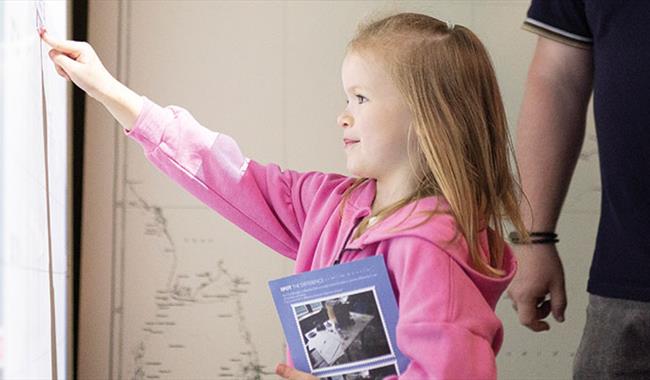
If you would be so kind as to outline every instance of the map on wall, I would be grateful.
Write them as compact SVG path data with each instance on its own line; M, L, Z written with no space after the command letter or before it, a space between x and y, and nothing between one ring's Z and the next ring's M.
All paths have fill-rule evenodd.
M112 291L113 306L111 348L111 377L139 379L216 378L231 379L252 379L275 378L274 369L277 363L284 360L284 340L266 280L286 274L290 262L243 234L213 211L192 199L147 162L139 145L123 137L118 145L118 161L124 175L118 178L115 205L114 285Z

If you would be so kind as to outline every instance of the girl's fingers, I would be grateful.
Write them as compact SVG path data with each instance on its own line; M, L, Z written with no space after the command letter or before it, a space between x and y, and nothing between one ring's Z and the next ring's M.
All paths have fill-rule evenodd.
M56 70L59 75L60 75L64 78L68 80L70 80L69 76L65 72L59 65L55 65Z
M311 374L300 371L293 368L284 364L279 364L276 368L276 374L287 380L318 380L318 378L311 375Z
M43 32L41 35L44 41L54 49L73 55L75 58L79 55L83 45L83 43L78 41L66 40L60 40L50 36L48 32Z
M79 64L74 60L59 51L52 49L54 50L50 50L49 55L53 62L57 65L61 67L66 73L75 68L75 65Z

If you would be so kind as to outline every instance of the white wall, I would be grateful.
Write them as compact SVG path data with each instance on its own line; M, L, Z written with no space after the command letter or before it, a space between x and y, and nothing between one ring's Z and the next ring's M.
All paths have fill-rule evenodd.
M0 166L0 270L1 274L0 363L0 379L50 378L55 365L60 379L69 376L71 344L70 271L70 214L70 125L69 92L65 81L57 75L47 56L48 48L40 39L36 30L36 1L5 1L0 3ZM67 2L48 1L41 3L48 31L64 37L68 35L69 19ZM46 179L44 129L47 129L47 159L49 171L49 193ZM48 229L47 200L51 209Z

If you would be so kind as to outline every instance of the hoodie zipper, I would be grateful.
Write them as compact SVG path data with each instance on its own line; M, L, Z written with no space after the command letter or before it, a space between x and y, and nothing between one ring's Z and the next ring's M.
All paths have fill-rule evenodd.
M358 226L358 225L363 218L360 218L358 222L354 224L348 233L348 234L333 264L333 265L337 265L341 263L342 256L345 251L360 251L363 249L359 248L346 248L348 242L352 234Z

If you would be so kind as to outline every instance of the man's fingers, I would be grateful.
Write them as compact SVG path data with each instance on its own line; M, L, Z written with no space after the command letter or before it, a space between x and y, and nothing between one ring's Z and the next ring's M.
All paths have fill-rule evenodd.
M535 311L535 315L537 320L540 320L546 318L551 312L551 304L549 300L540 300L539 304L537 304ZM513 301L512 304L512 308L517 312L519 311L517 305L517 303Z
M564 322L564 315L567 305L567 300L565 288L563 283L559 284L551 287L550 291L551 293L551 307L552 313L555 319L559 322Z
M536 332L549 330L550 326L545 322L538 318L538 310L536 302L530 301L524 302L517 302L518 316L521 324L527 327Z
M537 305L536 309L537 313L536 312L536 317L539 321L547 317L551 312L551 304L550 300L546 300L542 299Z
M81 51L83 46L83 42L68 40L60 40L55 38L51 36L46 32L41 34L44 41L54 49L69 54L74 58L78 57Z

